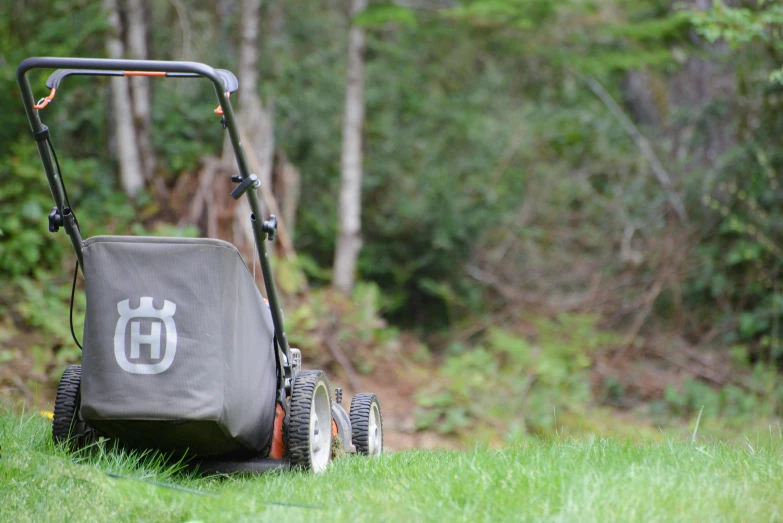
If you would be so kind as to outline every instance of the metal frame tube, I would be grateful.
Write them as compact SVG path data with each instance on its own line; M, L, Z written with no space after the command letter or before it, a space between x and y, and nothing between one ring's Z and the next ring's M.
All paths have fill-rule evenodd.
M82 239L80 233L80 232L73 213L70 208L66 208L62 211L63 215L63 224L66 231L76 252L77 259L80 267L83 267Z
M258 246L259 244L259 260L264 278L264 283L270 303L273 319L276 325L278 324L283 325L283 321L282 311L279 298L274 280L266 277L267 273L271 275L271 265L268 253L265 246L266 235L254 212L251 216L253 232ZM283 329L276 329L276 335L279 346L282 348L290 368L291 360L291 353L286 334ZM256 200L257 207L257 195L253 192L248 191L252 206L252 201Z

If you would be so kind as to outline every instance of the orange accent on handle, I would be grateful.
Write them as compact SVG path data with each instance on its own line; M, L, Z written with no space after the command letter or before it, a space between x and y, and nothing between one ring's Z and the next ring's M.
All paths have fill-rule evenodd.
M123 76L166 76L166 72L148 71L123 71Z
M215 114L221 116L224 114L223 111L222 107L220 104L214 111ZM225 93L227 98L230 98L230 92L226 91L228 92Z
M279 402L276 406L275 418L274 422L272 444L269 456L274 459L282 459L285 452L285 445L282 432L284 416L285 414Z
M332 423L332 437L336 436L338 433L338 427L336 422L333 418Z
M43 109L44 108L52 101L54 97L56 92L56 88L52 88L48 96L44 98L42 102L39 104L34 105L34 109L39 110Z

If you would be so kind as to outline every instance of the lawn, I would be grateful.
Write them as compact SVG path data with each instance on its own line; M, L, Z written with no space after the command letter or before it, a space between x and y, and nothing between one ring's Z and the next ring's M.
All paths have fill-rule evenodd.
M319 476L298 472L274 473L259 477L197 477L161 463L154 455L140 456L98 447L83 455L69 455L51 445L48 421L37 415L0 414L0 521L231 521L394 521L400 523L431 521L783 521L783 439L777 429L739 445L683 441L642 444L624 440L580 438L521 444L498 450L479 448L467 452L413 451L390 453L373 460L357 457L338 460Z

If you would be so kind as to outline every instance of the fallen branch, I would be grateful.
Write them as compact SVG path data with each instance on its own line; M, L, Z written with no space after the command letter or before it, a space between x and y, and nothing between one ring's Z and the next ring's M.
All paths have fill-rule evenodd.
M670 177L652 148L648 141L603 86L593 77L584 78L576 72L575 74L583 79L594 94L598 97L621 124L641 152L647 159L652 169L654 174L664 190L679 219L683 224L687 224L687 215L681 199L675 190Z
M763 390L742 377L734 377L729 374L722 374L696 360L694 365L690 362L681 358L680 356L653 349L649 349L648 353L653 356L660 358L688 372L688 373L712 383L717 386L722 387L729 383L736 385L750 392L758 394L764 394Z
M642 309L636 314L630 330L626 336L619 350L613 355L611 363L615 364L633 343L637 337L650 314L655 301L661 293L663 286L663 278L655 281L651 289L644 296Z

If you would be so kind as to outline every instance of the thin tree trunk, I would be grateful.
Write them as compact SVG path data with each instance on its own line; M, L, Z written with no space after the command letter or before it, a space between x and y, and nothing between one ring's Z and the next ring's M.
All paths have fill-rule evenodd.
M679 195L676 191L669 175L658 158L649 142L623 111L622 109L601 84L593 77L588 77L585 81L589 87L621 124L637 146L640 151L647 159L654 174L667 196L681 223L686 225L688 220L684 205Z
M154 177L155 165L155 156L150 137L152 123L151 119L152 87L150 77L138 76L130 78L134 121L140 157L145 180L150 180ZM147 19L149 11L149 5L147 0L127 0L128 11L127 16L127 40L129 56L134 59L144 60L149 58L149 54L147 42Z
M279 202L281 214L290 238L292 242L295 235L295 228L296 214L299 203L301 187L301 175L294 165L289 162L286 154L281 151L276 151L273 174L274 188L274 197Z
M121 184L126 193L133 196L144 186L144 177L134 128L130 90L126 79L122 77L111 77L111 92L115 139L120 172ZM103 7L107 11L109 27L106 39L106 46L108 57L115 59L122 59L125 51L122 36L122 26L117 0L103 0Z
M361 246L361 196L362 174L362 134L364 122L364 62L365 34L364 29L352 24L349 34L348 63L343 128L343 140L341 162L341 182L339 200L339 229L335 255L333 281L334 286L345 294L350 294L354 285L357 260ZM351 18L367 8L368 0L352 0Z
M261 0L241 0L241 33L240 37L238 79L240 87L239 92L239 123L250 140L243 140L249 156L258 160L255 173L261 182L263 190L271 194L274 141L271 111L264 108L258 94L258 60L260 12ZM242 198L237 209L235 229L240 228L249 242L253 242L252 227L249 219L250 209L247 200Z
M258 76L258 57L260 13L261 0L241 0L241 33L239 55L239 77L240 85L239 98L241 104L249 103L258 96L257 92Z
M260 163L261 172L255 173L266 187L271 187L274 146L272 107L264 108L259 96L258 90L259 28L260 20L259 15L261 0L241 0L241 35L239 53L239 65L238 78L240 87L239 98L241 114L240 121L252 140L248 145L255 151Z

